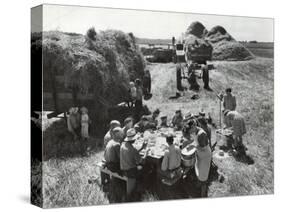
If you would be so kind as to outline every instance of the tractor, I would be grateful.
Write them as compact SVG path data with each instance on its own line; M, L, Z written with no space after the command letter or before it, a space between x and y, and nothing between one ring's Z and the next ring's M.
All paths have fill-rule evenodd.
M182 80L184 79L188 79L189 71L190 73L191 69L195 71L197 77L201 78L201 73L202 65L207 65L207 66L209 70L213 68L213 64L207 64L207 61L211 61L212 57L212 48L211 46L205 47L207 46L200 46L196 40L193 44L185 44L184 41L180 42L179 40L179 42L175 44L175 40L173 38L172 42L174 47L175 60L173 61L177 64L176 69L176 73L177 91L178 89L177 95L181 95L179 94L185 89L182 85Z

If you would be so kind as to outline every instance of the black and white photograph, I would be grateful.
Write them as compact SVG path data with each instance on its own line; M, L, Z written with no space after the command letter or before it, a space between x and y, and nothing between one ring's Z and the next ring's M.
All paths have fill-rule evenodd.
M176 12L44 4L31 8L31 134L31 203L44 208L53 208L115 204L169 200L227 197L274 194L274 18L267 18Z

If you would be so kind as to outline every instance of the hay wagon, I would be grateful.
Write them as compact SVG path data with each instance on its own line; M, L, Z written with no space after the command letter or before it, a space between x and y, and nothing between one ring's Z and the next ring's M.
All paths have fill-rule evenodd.
M207 65L208 69L209 70L214 68L215 67L211 64L207 64L207 61L211 61L212 59L212 47L201 45L201 46L195 42L195 44L189 44L179 43L175 45L174 46L175 50L177 67L176 68L176 77L177 87L178 91L183 91L182 80L184 79L188 79L189 69L195 70L196 75L201 78L201 73L202 65Z

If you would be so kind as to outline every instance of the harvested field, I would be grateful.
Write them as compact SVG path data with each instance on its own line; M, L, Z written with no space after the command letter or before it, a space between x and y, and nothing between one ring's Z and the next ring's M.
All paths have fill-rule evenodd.
M235 196L240 195L273 194L274 190L273 184L274 174L273 164L274 152L273 136L274 132L273 125L273 106L274 102L273 97L273 59L258 58L257 59L237 62L218 61L214 63L216 69L210 72L210 87L216 91L220 91L231 85L238 102L238 106L237 110L242 113L246 121L247 133L244 139L245 144L248 149L247 153L248 157L242 160L232 157L216 157L219 148L217 147L214 154L214 160L222 177L213 179L209 187L209 197ZM107 204L110 202L120 202L102 191L98 179L99 175L98 170L94 163L101 160L103 154L103 150L99 148L93 148L89 156L83 156L78 153L74 156L62 157L59 159L51 159L43 162L44 192L45 201L44 206L48 208L53 207L77 206L93 204ZM152 90L153 98L146 102L150 110L157 108L161 109L161 114L167 114L170 120L176 109L182 109L183 113L190 111L196 114L202 107L206 112L210 112L216 124L219 122L218 100L215 95L215 92L211 92L201 89L198 94L200 98L196 100L189 99L194 92L187 91L184 96L177 99L170 99L168 98L175 95L176 89L175 64L170 63L166 64L151 64L147 67L150 69L152 77ZM161 195L148 187L141 197L141 201L152 201L164 199L168 199L189 198L194 196L187 192L189 184L181 187L177 192L162 190ZM216 137L213 128L212 137L212 142L216 141ZM62 142L69 142L67 137L61 137ZM94 180L92 184L88 184L88 179L92 177ZM99 141L95 138L90 141L94 143ZM58 130L62 131L67 130L59 127ZM68 148L73 148L70 144ZM56 132L62 134L65 132Z

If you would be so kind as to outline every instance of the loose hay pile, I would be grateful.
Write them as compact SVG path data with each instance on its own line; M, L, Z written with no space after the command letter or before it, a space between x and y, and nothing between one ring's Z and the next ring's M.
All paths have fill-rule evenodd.
M205 52L205 55L212 54L212 60L232 60L236 61L241 60L248 60L254 57L252 53L244 46L240 43L235 40L222 26L214 26L209 32L204 26L204 25L199 22L193 22L186 31L185 36L185 44L188 48L189 52L198 52L198 54Z
M32 57L41 54L41 48L43 56L43 66L44 92L68 93L68 96L72 94L72 99L58 99L58 111L64 111L75 104L73 101L73 93L76 92L78 97L78 106L85 105L89 110L89 114L93 122L97 126L106 120L107 112L108 108L121 102L127 99L127 93L129 86L129 81L143 76L145 65L143 57L139 49L136 44L134 35L132 33L126 34L121 31L111 30L102 31L97 34L93 28L85 35L55 31L43 32L43 39L41 43L40 36L32 35ZM49 103L44 101L44 108ZM41 71L41 67L37 67L38 71ZM58 82L57 78L60 78L60 82Z
M219 26L215 26L207 33L205 37L213 46L213 59L216 60L235 60L233 61L240 60L248 60L253 58L254 57L252 53L244 46L240 43L235 40L223 27Z

